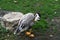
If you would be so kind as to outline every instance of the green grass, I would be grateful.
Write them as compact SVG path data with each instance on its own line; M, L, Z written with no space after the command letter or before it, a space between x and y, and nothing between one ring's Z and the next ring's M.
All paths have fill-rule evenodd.
M11 11L19 11L25 13L32 12L36 13L34 12L39 11L40 12L42 17L41 16L41 20L42 22L45 21L45 19L49 17L51 19L55 16L53 15L57 15L53 12L55 12L60 8L59 1L52 0L54 1L50 0L28 0L30 1L26 0L15 0L18 2L14 3L14 0L0 0L0 8L3 9ZM39 23L41 24L41 22ZM58 12L57 11L57 13L58 13ZM43 24L45 23L42 23ZM42 20L43 20L43 21L42 21Z
M48 24L46 20L48 17L51 21L54 17L60 16L60 0L55 1L57 0L16 0L17 2L15 4L14 0L0 0L0 8L4 10L15 11L19 11L24 13L33 12L34 13L38 11L38 13L39 11L41 15L41 19L38 23L37 21L33 28L36 28L41 27L43 29L47 28L49 23ZM55 13L56 13L56 14L55 15ZM1 29L1 28L0 27L0 29Z
M60 9L59 11L60 7L59 1L60 2L59 0L58 1L54 0L28 0L30 1L26 0L16 0L17 2L15 4L14 0L0 0L0 8L4 10L15 11L19 11L24 13L33 12L34 13L38 11L39 13L40 11L41 17L41 21L38 22L40 23L35 24L35 27L33 28L39 27L43 27L44 29L47 25L46 19L48 18L51 19L54 17L59 15L60 13ZM56 11L56 15L55 13Z
M41 16L41 20L37 23L35 25L33 28L41 27L46 28L48 24L46 20L48 18L51 20L52 19L56 16L60 15L60 11L59 8L60 10L59 0L58 1L54 0L28 0L30 1L26 0L16 0L17 2L15 4L14 0L0 0L0 8L4 10L15 11L19 11L25 13L31 12L35 13L36 12L40 12ZM55 13L56 11L56 15Z

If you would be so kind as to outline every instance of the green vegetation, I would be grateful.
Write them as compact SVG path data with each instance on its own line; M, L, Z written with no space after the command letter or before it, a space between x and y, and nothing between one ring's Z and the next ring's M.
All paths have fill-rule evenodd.
M37 23L33 26L33 30L35 28L39 28L40 26L43 30L47 28L48 28L49 24L47 20L47 19L52 20L54 17L59 16L60 16L60 0L0 0L0 9L6 10L9 11L19 11L23 13L34 12L32 13L39 12L40 12L41 16L41 20L39 22L35 22ZM1 30L2 30L5 29L0 27L0 32L1 31L0 33L2 32L3 33ZM2 38L3 37L1 37L1 38ZM1 36L1 34L0 35Z

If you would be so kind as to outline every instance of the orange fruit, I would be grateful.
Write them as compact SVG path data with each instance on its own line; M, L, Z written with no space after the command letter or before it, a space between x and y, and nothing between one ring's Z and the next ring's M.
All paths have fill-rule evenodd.
M28 36L30 37L34 37L36 35L32 34L30 35Z
M30 32L26 32L26 35L30 35L32 33Z

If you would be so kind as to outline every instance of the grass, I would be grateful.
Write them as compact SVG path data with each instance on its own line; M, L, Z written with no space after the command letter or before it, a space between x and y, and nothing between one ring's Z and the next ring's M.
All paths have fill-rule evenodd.
M30 0L28 1L28 0L16 0L17 2L14 2L14 0L0 0L0 7L1 9L9 10L9 11L19 11L24 13L28 13L28 12L34 12L34 13L37 12L37 11L40 12L42 17L41 17L41 20L43 23L41 24L41 22L40 23L41 25L43 24L47 24L44 22L43 21L45 21L46 18L48 17L51 19L54 17L54 15L56 15L54 12L56 12L57 9L59 9L59 4L57 3L58 1L54 0L52 1L52 0L46 0L46 1L43 1L43 0ZM44 20L42 21L42 20Z
M18 2L14 2L15 0L0 0L0 9L11 11L19 11L25 13L31 12L35 13L36 12L40 12L41 16L41 19L38 23L37 21L33 28L36 28L41 27L43 30L47 28L49 24L49 23L45 20L49 18L51 20L55 17L60 16L60 0L16 0ZM0 28L2 30L4 28ZM2 33L3 33L3 32L2 31ZM0 35L1 35L1 34L0 33Z

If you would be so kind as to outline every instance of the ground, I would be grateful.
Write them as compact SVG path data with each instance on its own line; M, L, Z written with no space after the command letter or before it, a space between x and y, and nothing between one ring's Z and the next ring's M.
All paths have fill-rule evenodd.
M25 33L20 34L22 35L16 36L18 35L13 35L13 32L7 31L3 28L2 28L0 24L0 40L60 40L60 0L0 0L0 10L11 11L18 11L23 13L34 12L32 13L39 12L41 15L41 19L38 23L37 21L36 24L32 27L33 31L33 32L35 35L35 37L34 38L30 38L23 34Z

